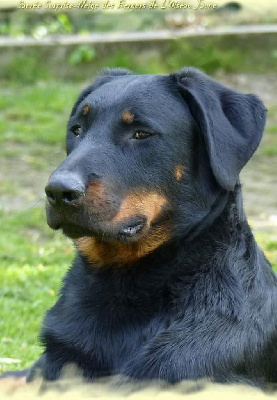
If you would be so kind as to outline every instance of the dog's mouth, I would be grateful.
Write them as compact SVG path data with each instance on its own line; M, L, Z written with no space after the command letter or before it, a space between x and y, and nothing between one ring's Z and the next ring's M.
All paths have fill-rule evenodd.
M142 208L141 203L132 208L132 203L128 203L125 207L121 206L120 210L111 216L109 214L109 219L104 218L109 213L96 213L97 210L83 206L75 207L53 207L47 204L47 221L49 226L54 230L61 229L66 236L74 240L77 249L91 263L98 266L120 264L120 265L132 263L140 258L153 251L164 243L170 239L171 233L170 222L171 214L165 206L165 201L163 200Z
M61 219L60 217L54 219L52 215L48 215L48 225L55 230L62 230L66 236L72 239L77 239L83 237L94 237L102 241L102 242L107 241L133 242L141 238L148 230L147 218L141 215L135 216L125 221L120 221L113 223L110 221L94 221L90 226L81 219L80 222L76 221L71 221L66 218Z
M142 230L143 224L138 224L134 225L129 225L121 230L119 233L123 236L130 237L134 236L136 234Z
M140 220L140 222L127 222L121 227L108 226L108 224L103 224L106 226L98 226L97 228L93 229L86 228L71 224L65 224L61 226L63 233L68 237L72 239L77 239L85 236L94 237L103 242L118 241L123 242L134 241L139 239L147 229L145 221Z
M121 202L119 207L110 201L104 201L94 204L92 200L89 201L84 199L75 206L73 205L53 206L47 203L46 207L48 224L53 230L61 229L66 236L75 240L85 237L93 238L100 242L115 243L135 243L140 241L157 228L157 224L161 224L163 218L168 214L164 213L166 210L167 201L165 197L155 192L135 192L125 196Z
M143 238L146 234L150 233L157 223L159 223L167 204L165 197L155 192L143 193L132 193L124 197L119 207L114 207L114 204L110 201L100 203L94 204L92 200L90 202L83 200L76 205L53 206L47 203L46 207L48 224L53 230L61 229L66 236L73 239L78 239L84 237L89 237L94 238L103 242L136 242Z
M134 238L140 235L143 231L144 230L146 225L146 221L143 221L142 218L139 218L136 222L128 223L123 227L119 230L118 234L121 239L126 240Z

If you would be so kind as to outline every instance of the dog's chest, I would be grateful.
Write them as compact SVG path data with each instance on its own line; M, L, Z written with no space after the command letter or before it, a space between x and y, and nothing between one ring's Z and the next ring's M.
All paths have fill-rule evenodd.
M233 284L231 289L220 281L211 279L214 275L191 277L181 279L148 276L148 279L140 279L139 275L100 273L85 275L72 271L67 278L60 299L48 314L45 323L44 333L52 342L53 338L59 338L57 349L59 350L62 343L66 348L64 363L75 361L89 376L117 374L122 372L126 366L135 365L137 359L142 359L146 353L149 360L158 359L157 351L167 355L173 355L190 367L190 371L185 370L185 377L201 376L201 365L210 363L226 361L224 344L241 343L240 347L234 346L231 359L240 359L239 349L248 348L251 340L252 347L256 346L256 328L252 320L254 311L240 284L235 291ZM263 325L260 320L257 330L261 330Z
M51 335L61 338L64 343L70 343L72 348L78 351L78 357L86 361L90 365L96 354L98 361L96 368L115 372L120 370L124 364L132 361L149 341L165 328L168 323L168 294L164 286L157 283L153 285L142 280L137 280L133 277L114 276L107 274L99 274L81 279L79 273L76 277L72 271L69 275L60 299L48 314L45 325L51 326L54 331Z

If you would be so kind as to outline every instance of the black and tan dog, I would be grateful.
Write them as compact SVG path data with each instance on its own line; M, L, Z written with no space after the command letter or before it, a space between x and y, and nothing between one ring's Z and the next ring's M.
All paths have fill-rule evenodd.
M48 225L54 229L60 229L76 242L77 256L64 281L58 301L46 315L41 334L45 349L44 354L28 373L31 380L35 368L40 368L45 380L57 380L65 364L75 363L87 379L118 374L139 379L159 379L174 383L181 380L207 377L220 382L248 382L259 385L277 380L277 281L270 265L254 240L243 210L239 173L258 147L265 126L266 108L255 95L244 95L228 89L197 70L188 68L170 75L139 75L123 69L107 69L79 96L69 119L67 135L67 157L51 176L46 188Z

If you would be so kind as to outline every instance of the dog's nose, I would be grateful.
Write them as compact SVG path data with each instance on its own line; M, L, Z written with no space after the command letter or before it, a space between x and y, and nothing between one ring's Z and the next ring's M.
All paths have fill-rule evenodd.
M85 188L80 177L73 173L62 173L56 174L54 173L50 178L45 190L46 195L49 203L52 205L66 204L71 205L75 205L80 197L85 195Z

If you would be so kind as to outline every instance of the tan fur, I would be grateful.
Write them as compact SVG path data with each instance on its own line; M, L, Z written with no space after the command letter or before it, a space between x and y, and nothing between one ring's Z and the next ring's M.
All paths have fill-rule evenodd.
M176 180L179 180L177 181L181 180L182 177L185 169L185 166L181 165L177 165L175 168L174 173L174 177L175 175Z
M128 219L138 214L145 215L147 218L149 226L153 220L158 216L161 210L167 203L167 199L163 196L155 192L149 192L149 193L142 191L136 191L126 196L123 201L118 212L112 222L124 221L122 220Z
M88 201L97 207L97 205L99 205L104 201L106 196L105 189L104 185L99 181L95 181L90 184L89 185L87 189L86 196L86 200Z
M133 113L129 111L124 111L122 115L123 121L129 124L131 124L134 120L134 115Z
M102 242L92 237L84 237L76 240L77 247L82 254L86 256L88 260L96 266L101 266L119 264L127 265L146 255L160 246L170 239L170 230L166 227L158 227L152 230L151 233L136 242L132 243L110 242Z
M86 116L89 112L91 107L90 104L86 104L83 108L83 115Z
M155 192L146 193L137 191L127 195L123 201L117 214L111 221L112 224L127 220L136 215L142 215L146 217L149 231L147 234L137 241L132 243L112 242L103 242L93 237L84 237L76 240L76 245L80 252L86 256L89 261L98 265L125 264L131 263L144 256L157 248L170 239L170 229L166 226L158 226L151 229L151 224L159 215L162 209L167 204L167 199L163 196Z

